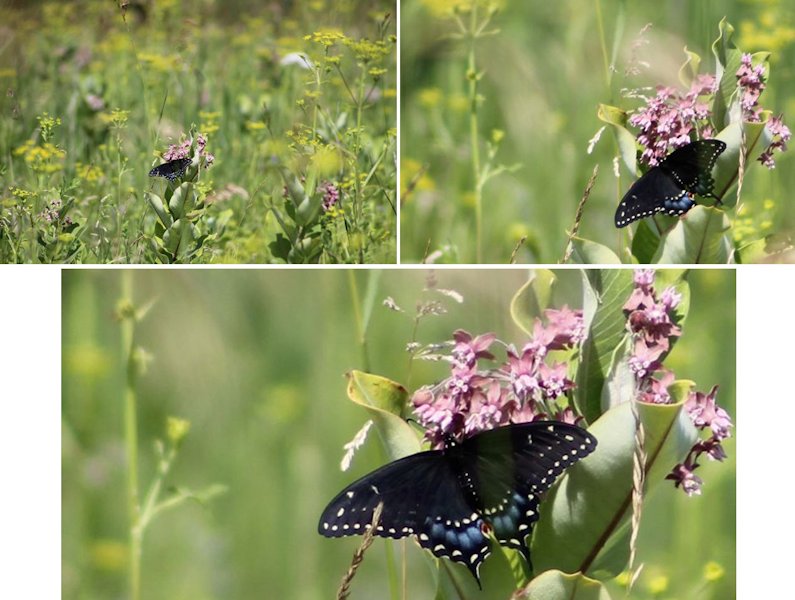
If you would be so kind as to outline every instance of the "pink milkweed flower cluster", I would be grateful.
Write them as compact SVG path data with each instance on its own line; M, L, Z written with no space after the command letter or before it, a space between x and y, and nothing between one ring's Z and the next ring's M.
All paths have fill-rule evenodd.
M700 430L710 429L711 433L709 439L697 441L691 449L683 462L675 466L673 470L666 478L674 481L676 487L681 487L689 496L701 494L701 487L703 480L693 473L699 466L698 459L705 453L710 460L723 461L727 456L721 444L722 440L731 436L730 429L733 425L730 415L715 402L718 389L715 385L709 393L691 392L685 404L685 408L696 427Z
M170 145L167 151L163 155L164 160L169 161L186 158L189 158L192 144L192 140L189 138L178 144L174 144ZM206 136L202 134L198 134L196 138L197 153L204 159L204 164L205 168L209 168L214 162L214 155L206 151L206 147L207 141Z
M666 288L658 299L654 286L655 272L649 268L635 271L633 293L623 307L627 315L628 325L634 336L634 346L632 355L629 360L630 369L635 374L642 392L654 390L653 373L661 369L663 356L670 350L671 339L681 336L681 328L673 322L671 316L682 299L673 287Z
M640 401L658 404L669 404L673 402L667 389L675 380L674 373L663 368L662 362L670 347L672 339L681 335L681 329L672 320L673 312L681 301L681 295L672 287L668 287L658 296L654 288L654 270L637 270L634 277L635 289L623 309L627 312L628 326L634 337L634 349L629 361L630 369L635 373ZM674 481L676 487L681 487L689 495L700 495L703 482L693 471L699 466L698 459L703 453L713 460L722 460L727 456L719 442L730 436L730 429L733 425L727 412L716 404L717 385L707 394L691 391L683 407L698 430L710 429L712 433L710 439L697 441L683 462L676 465L666 478Z
M573 424L581 419L570 409L560 409L548 403L574 389L574 382L567 378L568 367L566 363L549 363L548 356L549 351L572 349L579 346L584 337L583 312L565 307L558 309L545 310L546 326L537 318L530 340L519 350L498 340L495 334L491 333L475 336L463 330L454 331L450 354L444 357L451 365L450 375L434 386L424 386L413 394L412 405L420 423L426 430L426 437L434 447L442 447L449 438L461 439L482 431L510 423L527 422L548 417L548 405L554 408L553 418ZM491 349L496 343L506 348L506 360L495 368L485 369L480 366L480 361L496 361Z
M48 203L42 211L38 214L38 218L48 223L57 223L61 220L63 226L68 227L74 224L69 216L61 217L62 203L60 199L55 199Z
M787 143L791 137L791 132L788 127L784 124L781 116L776 117L770 117L766 123L766 128L773 137L772 141L760 156L758 160L764 165L770 169L775 168L775 162L772 155L773 151L777 150L782 152L787 150Z
M765 72L764 65L760 64L754 67L752 64L752 58L750 54L744 53L741 58L741 65L736 73L737 82L741 92L741 106L743 110L743 117L746 121L753 122L759 122L761 118L760 114L762 109L758 107L758 102L762 92L766 88L765 79Z
M648 99L646 106L630 116L629 123L640 129L637 139L643 148L641 160L651 166L656 166L673 150L691 142L691 135L694 131L699 137L708 138L715 134L709 122L710 111L709 106L702 98L714 93L718 87L714 75L700 75L693 83L689 91L683 93L671 87L658 86L656 95Z
M699 74L685 93L670 86L657 86L655 96L646 99L646 104L635 111L629 118L629 123L639 129L636 139L642 148L641 161L651 166L656 166L672 151L691 142L693 138L702 139L712 138L716 134L712 124L711 100L718 89L718 82L714 74ZM737 83L743 119L748 122L760 122L762 109L759 105L759 99L766 86L765 64L752 65L752 55L746 53L741 56L741 64L736 73ZM768 118L766 126L773 139L758 159L762 164L771 169L775 167L773 151L785 151L792 132L783 123L782 116Z
M323 194L322 203L322 207L323 211L328 211L339 202L339 188L331 182L327 181L320 185L320 190Z
M744 53L741 58L741 64L736 73L738 85L741 95L741 106L744 119L749 122L760 122L762 109L758 105L760 96L766 85L765 69L764 64L752 65L752 55ZM784 152L787 148L786 142L791 138L791 131L784 125L782 115L768 118L766 127L772 136L772 141L760 156L758 160L769 169L775 168L775 162L773 158L773 151Z

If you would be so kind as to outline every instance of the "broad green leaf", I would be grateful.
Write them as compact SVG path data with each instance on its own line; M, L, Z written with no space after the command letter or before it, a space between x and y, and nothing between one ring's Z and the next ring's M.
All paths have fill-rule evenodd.
M510 307L510 313L514 323L528 335L532 335L534 320L542 317L545 309L549 306L552 292L552 287L555 281L555 276L552 271L544 269L535 269L531 273L527 281L515 294L511 300Z
M185 214L185 206L188 199L191 195L192 184L189 182L184 182L175 189L168 202L168 208L170 213L174 218L175 220L183 218Z
M465 566L445 559L436 559L428 552L422 552L429 558L428 563L434 566L436 572L437 584L434 600L463 600L489 598L502 599L510 597L515 588L509 568L500 551L492 555L482 564L480 572L483 589L478 588L476 581Z
M517 552L499 545L492 536L491 543L492 553L481 566L480 573L483 589L488 592L488 597L495 598L509 598L511 594L520 585L526 581L520 562L524 564L524 559L519 556ZM460 569L471 581L472 577L465 568Z
M284 181L287 192L287 197L291 200L294 207L297 207L301 205L307 197L307 194L304 187L297 177L287 168L280 164L278 167Z
M183 227L186 223L183 219L178 219L164 232L163 239L164 245L171 255L175 256L180 245Z
M630 368L629 361L632 349L631 335L626 334L624 343L617 346L612 358L610 368L601 392L601 409L603 413L612 408L635 397L637 385L635 374Z
M443 559L432 559L438 566L436 600L466 600L470 598L483 598L506 599L519 587L526 583L523 558L515 551L500 545L491 537L491 554L481 566L480 571L482 590L478 588L477 584L465 566ZM426 552L427 557L433 556Z
M420 451L420 443L415 433L402 416L406 408L408 396L407 390L399 384L383 377L354 370L347 373L348 383L347 393L351 400L365 408L374 422L384 442L390 460L395 460Z
M295 220L297 224L304 227L313 223L319 213L322 202L322 198L320 194L313 194L311 195L307 195L296 209Z
M725 233L730 227L729 221L723 210L714 207L696 206L688 212L687 217L683 219L670 231L666 234L653 260L654 263L677 264L726 264L732 262L733 243Z
M583 272L584 304L584 313L587 335L582 347L581 359L576 382L575 401L579 409L588 422L593 422L601 413L601 400L602 388L611 366L615 349L623 340L626 328L626 321L623 311L623 306L630 296L633 286L633 271L628 269L610 269L608 270L587 270Z
M662 292L666 288L670 286L676 286L686 280L688 270L684 268L664 268L662 269L655 269L654 287L658 294Z
M536 577L525 589L525 593L520 597L529 600L611 600L610 595L602 583L578 573L570 574L555 570L549 570Z
M177 252L177 256L181 259L187 258L193 250L196 228L188 219L181 219L180 221L182 225Z
M685 62L680 69L679 74L679 80L685 87L689 88L698 76L701 62L701 57L697 54L690 51L685 46L684 51L687 57Z
M149 192L145 192L145 197L156 213L162 225L166 228L172 225L173 219L166 209L162 199L156 194Z
M288 241L292 242L297 237L297 227L287 221L281 213L276 207L276 202L278 201L277 194L274 192L273 197L274 202L270 206L270 212L278 222L284 232L287 235ZM291 203L285 203L285 211L294 222L294 216L295 210Z
M759 239L747 243L737 249L735 254L736 262L739 264L749 264L761 262L768 256L766 249L766 239Z
M745 131L745 166L746 170L756 163L758 158L773 139L764 125L770 113L762 113L763 121L758 123L738 122L732 123L721 131L716 137L726 143L727 149L719 156L713 173L715 181L714 191L724 205L731 207L735 205L737 201L736 195L729 193L737 187L743 131Z
M635 137L626 127L628 116L626 112L616 107L604 104L600 104L598 108L597 115L600 120L613 126L616 135L620 153L623 161L633 176L638 176L637 155L637 147Z
M695 381L682 379L674 381L671 385L668 386L667 390L674 404L679 404L688 399L690 393L695 390Z
M322 247L322 240L318 237L310 235L302 237L295 242L288 254L288 262L299 264L304 264L313 262L317 259Z
M268 247L274 257L287 261L291 247L289 240L281 233L277 233L275 240L269 243Z
M632 254L639 264L651 264L652 259L660 244L660 235L656 228L652 227L648 219L642 219L639 223L632 240L632 244L631 248Z
M626 567L629 553L629 521L632 509L633 469L635 445L635 420L628 401L607 411L588 430L599 442L595 452L584 460L570 467L543 503L533 542L534 563L537 570L559 569L569 573L580 572L595 577L614 577ZM637 404L638 413L645 432L646 472L645 496L649 497L661 484L672 485L664 480L665 475L683 459L697 438L697 432L681 403L668 405Z
M621 260L614 252L604 245L578 237L572 238L572 253L570 262L578 264L588 265L603 264L621 264Z
M497 548L500 550L507 562L512 573L516 588L522 587L528 584L531 573L529 566L520 552L516 550L497 544L496 547L493 543L492 549Z
M737 84L736 73L740 66L742 53L735 45L732 39L734 28L724 17L719 24L719 36L712 45L712 51L716 58L716 78L718 82L718 88L714 96L712 109L713 113L713 121L717 129L721 129L729 125L729 107L737 90Z

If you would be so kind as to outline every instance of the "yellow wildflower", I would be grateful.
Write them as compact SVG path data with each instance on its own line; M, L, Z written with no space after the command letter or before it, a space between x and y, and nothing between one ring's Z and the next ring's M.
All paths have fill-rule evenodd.
M98 166L92 165L86 165L81 162L77 162L75 166L78 178L89 183L94 183L98 181L102 178L103 172Z
M424 107L429 109L438 106L442 98L442 91L438 88L434 87L432 88L425 88L419 91L418 97L420 104Z
M710 561L705 565L704 570L704 576L706 580L710 582L714 582L720 580L725 575L725 571L723 567L718 563L714 561Z
M391 52L391 48L387 46L385 42L379 40L374 42L366 39L358 40L346 39L342 42L351 49L358 60L366 64L372 62L380 61Z
M651 594L661 594L667 591L669 586L669 578L665 575L657 575L652 577L651 577L648 583L648 588Z
M345 41L347 38L339 29L322 29L304 37L305 40L314 42L320 44L325 47L328 48L334 45L338 42Z

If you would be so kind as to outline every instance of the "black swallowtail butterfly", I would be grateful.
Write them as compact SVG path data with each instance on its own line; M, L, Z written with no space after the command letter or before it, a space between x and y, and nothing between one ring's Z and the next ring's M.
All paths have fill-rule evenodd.
M183 176L191 162L191 158L180 158L162 164L151 169L149 173L149 177L156 177L158 176L167 178L170 182Z
M530 552L525 540L537 520L540 497L566 468L591 453L598 443L588 432L577 426L555 421L537 421L505 426L482 432L460 442L449 440L443 449L420 452L385 465L348 486L330 502L320 517L318 532L325 537L338 537L365 533L371 526L374 508L383 501L382 513L375 532L379 536L397 539L414 534L421 546L434 554L466 565L480 585L479 567L490 553L488 531L492 532L500 544L520 551L530 565Z
M633 184L627 192L618 206L615 215L615 227L621 228L638 219L662 212L672 216L682 215L695 205L694 195L698 195L718 199L713 192L714 182L711 172L719 155L726 149L726 144L719 140L712 139L693 142L676 150L665 158L660 164L652 168Z

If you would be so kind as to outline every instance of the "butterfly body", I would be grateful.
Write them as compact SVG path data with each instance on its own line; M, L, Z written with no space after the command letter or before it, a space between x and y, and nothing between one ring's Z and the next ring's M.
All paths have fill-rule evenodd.
M162 164L151 169L149 173L150 178L159 176L167 178L170 182L183 176L190 165L192 161L190 158L180 158Z
M381 501L384 506L375 534L382 537L399 538L414 535L421 546L434 554L464 564L479 582L479 567L490 553L489 532L501 544L518 550L530 563L530 552L525 540L537 520L540 497L567 467L592 452L596 445L596 440L580 427L559 422L539 421L531 423L516 424L485 431L459 442L450 441L443 449L422 452L392 462L351 484L332 500L321 515L318 530L321 535L333 537L361 534L370 529L374 510Z
M714 182L711 172L719 155L725 150L726 146L724 142L712 139L693 142L676 150L668 156L657 166L652 168L634 183L627 192L617 208L615 215L615 227L621 228L639 219L661 212L673 216L679 216L687 212L696 204L695 195L717 198L714 194Z

